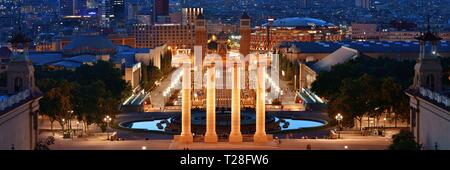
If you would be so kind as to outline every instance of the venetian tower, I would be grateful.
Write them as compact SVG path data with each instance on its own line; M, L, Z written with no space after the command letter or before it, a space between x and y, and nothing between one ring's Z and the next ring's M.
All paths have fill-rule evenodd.
M202 48L202 59L204 59L206 54L208 37L207 36L206 22L204 17L202 13L200 13L195 21L195 46L201 46Z
M240 29L239 29L241 37L240 42L240 48L239 50L242 55L247 56L250 52L250 47L251 33L251 29L250 18L246 12L244 12L240 19Z
M439 37L432 33L429 24L428 25L427 32L423 33L415 39L419 40L420 48L420 52L419 57L415 66L415 74L413 86L414 89L418 89L419 87L423 87L436 92L440 92L442 89L442 81L441 83L442 71L443 71L440 60L438 57L437 44L442 38ZM426 48L428 44L432 47L429 49Z

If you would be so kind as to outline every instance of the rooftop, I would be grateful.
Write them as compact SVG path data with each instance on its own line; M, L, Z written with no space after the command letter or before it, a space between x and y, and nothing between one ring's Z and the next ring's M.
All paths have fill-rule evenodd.
M342 47L342 46L351 48L357 50L362 53L376 53L380 52L387 53L419 53L419 41L409 41L411 42L403 41L343 41L339 42L284 42L280 43L279 48L286 48L290 47L295 49L302 53L332 53ZM437 52L450 53L450 47L449 49L450 42L446 41L441 41L437 45ZM427 43L426 48L427 52L431 52L431 46Z
M336 51L312 65L312 68L317 71L327 71L331 70L331 67L335 65L343 63L355 58L358 57L358 51L347 47L341 47Z
M334 26L334 24L318 19L305 17L301 18L302 17L295 17L291 18L286 18L278 19L274 20L272 26L275 27L304 27L317 26L321 27L330 26Z
M87 53L97 53L104 54L114 53L115 51L115 47L111 40L103 36L97 35L81 35L83 36L78 36L73 38L68 45L65 46L63 52L71 55L75 55Z

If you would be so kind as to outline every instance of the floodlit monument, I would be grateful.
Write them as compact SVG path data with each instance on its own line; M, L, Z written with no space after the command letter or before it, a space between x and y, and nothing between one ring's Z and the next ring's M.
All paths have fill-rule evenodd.
M203 34L199 34L196 50L201 50L202 63L198 63L198 61L190 56L174 56L173 63L177 65L181 64L182 74L181 73L182 80L181 99L182 103L181 114L181 134L174 137L174 142L185 143L193 143L193 137L192 128L197 128L191 126L191 121L198 121L199 119L192 120L191 114L192 104L191 94L196 92L192 90L192 71L196 70L198 65L206 69L205 72L201 71L204 76L201 80L206 82L203 87L206 92L206 126L203 139L205 143L216 143L219 141L218 134L216 130L217 118L216 109L221 108L221 113L224 113L224 106L228 103L223 101L231 100L231 119L222 119L230 122L231 130L222 134L228 134L228 141L231 143L242 143L244 140L241 130L241 80L242 76L240 72L248 68L245 67L247 61L239 55L235 56L228 56L227 41L225 33L221 33L218 37L217 54L204 56L204 45L205 43ZM253 87L256 95L256 116L255 114L256 123L252 126L256 126L256 131L254 131L253 140L256 143L265 143L271 141L272 136L266 134L266 123L265 104L267 72L267 65L270 58L268 55L257 55L249 59L253 64L252 75L244 78L252 79L256 82ZM241 20L247 21L244 25L248 27L249 17L245 13ZM198 16L200 26L203 26L203 15ZM247 45L242 49L245 53L249 52L249 46ZM231 99L223 99L231 93ZM223 120L218 124L223 126ZM245 44L249 42L242 42ZM217 71L222 70L223 72Z
M216 131L216 104L215 106L216 98L215 100L216 92L216 76L214 63L212 63L207 71L207 81L206 88L207 92L206 103L207 107L206 108L207 120L206 122L207 126L205 136L205 142L208 143L214 143L218 142L218 139Z
M263 142L267 142L268 138L265 129L265 76L265 61L263 60L258 56L257 59L257 69L256 100L256 131L254 137L254 142L262 143Z
M191 76L191 69L190 64L191 66L190 58L186 57L182 57L178 59L180 61L175 61L175 63L182 63L182 75L182 91L181 89L182 95L182 130L180 135L174 137L176 141L180 142L191 143L193 142L193 136L191 130Z
M240 90L241 92L240 83L240 71L238 62L233 63L232 78L232 105L231 110L232 114L231 117L232 119L231 130L229 138L229 142L232 143L240 143L244 140L243 139L240 128L240 107L241 109L240 100Z
M256 143L265 143L271 141L272 136L266 134L265 124L266 124L265 104L266 88L266 70L267 58L264 56L256 56L256 64L256 79L256 131L253 137L253 141ZM206 74L206 131L204 135L204 143L218 143L218 136L216 132L216 80L217 76L215 62L222 59L214 57L207 58L205 65L207 67ZM191 131L191 88L191 70L189 57L183 57L175 58L175 63L183 63L182 70L182 114L181 120L182 124L181 133L173 139L177 142L188 143L193 143L193 135ZM241 67L239 58L231 58L232 62L231 76L232 84L231 126L231 131L229 135L229 143L239 143L243 142L243 136L240 129L241 119L241 99L240 95L241 91L241 86L240 82L241 77L240 70Z

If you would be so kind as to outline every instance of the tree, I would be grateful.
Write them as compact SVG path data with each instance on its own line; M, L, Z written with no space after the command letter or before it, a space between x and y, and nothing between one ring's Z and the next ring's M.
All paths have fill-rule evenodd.
M291 61L285 56L280 52L279 53L279 66L283 69L279 72L280 76L279 74L281 80L286 81L290 80L292 84L296 80L294 79L296 74L297 76L299 73L299 66L297 62L293 61ZM283 73L284 71L284 75L283 77ZM297 85L298 87L298 82Z
M366 96L361 94L363 94L365 90L363 84L359 81L353 80L348 78L343 80L341 90L340 88L339 94L333 101L330 106L332 110L340 112L345 117L353 119L357 119L362 125L362 117L367 113L366 100Z
M78 113L86 121L88 125L92 123L103 124L103 119L106 115L113 116L119 113L120 106L121 102L131 95L131 86L124 80L123 80L121 71L115 67L111 62L101 61L97 61L97 63L93 65L83 65L75 69L74 80L80 85L78 91L83 92L83 95L77 95L75 100L79 103L77 106Z
M378 117L384 112L381 108L382 104L382 100L380 94L380 83L378 79L377 80L374 76L367 74L365 74L358 79L362 84L364 88L364 92L361 95L365 96L366 109L367 113L366 112L367 117L368 125L370 125L370 117Z
M328 111L330 116L339 113L344 114L344 119L350 118L350 120L344 120L343 122L351 126L351 119L356 118L362 124L360 118L364 115L371 117L377 117L381 116L383 112L387 111L395 113L395 118L408 119L408 97L402 92L412 83L414 62L408 61L399 61L383 58L379 58L375 59L362 56L354 60L349 61L345 63L333 66L330 71L323 71L318 74L315 81L312 85L312 91L324 98L328 101Z
M95 115L99 112L98 101L100 99L104 96L106 92L105 88L106 88L105 84L101 81L95 81L91 83L91 84L83 86L77 85L76 92L77 90L76 94L78 94L75 98L75 113L76 113L79 120L82 120L85 125L83 131L88 134L88 128L87 130L88 125L99 121L95 121L96 116Z
M99 61L93 65L83 65L79 67L74 71L63 69L53 69L49 67L37 67L36 72L36 81L38 86L43 91L44 96L40 103L42 112L49 117L51 122L55 120L59 122L63 125L62 119L72 119L75 115L71 115L68 111L73 110L77 116L78 120L82 120L85 124L85 128L94 123L99 125L103 124L103 118L107 115L113 116L119 113L121 104L125 99L131 95L131 86L123 79L121 70L115 68L111 62Z
M52 88L52 89L47 92L42 103L43 105L43 111L49 116L51 120L55 120L60 123L61 126L63 131L66 129L64 129L65 121L62 120L68 120L71 118L69 112L69 111L73 110L72 98L72 94L73 84L67 81L61 81L63 82L59 83L59 87Z
M39 101L40 103L40 113L47 116L49 118L51 131L53 132L53 124L54 122L57 118L58 114L54 107L57 103L55 102L57 101L52 99L54 98L50 96L51 94L47 92L46 94L45 92L43 98ZM53 134L54 136L54 133Z
M385 79L384 77L382 84L381 93L383 104L383 109L389 114L394 113L395 115L394 116L395 126L397 126L397 118L406 119L409 117L409 113L408 114L409 109L409 101L407 96L403 93L403 89L401 85L395 82L395 80L391 77L386 77ZM408 113L407 115L404 114Z
M415 141L415 138L413 133L407 130L401 130L400 132L392 137L393 141L393 142L389 147L390 150L420 150L422 146Z
M72 78L73 71L62 69L53 69L48 67L38 66L37 65L35 74L36 78L36 83L44 95L40 102L40 110L41 114L46 115L49 119L52 132L53 130L54 121L58 121L62 126L62 119L66 119L66 115L62 114L67 114L68 108L54 107L62 103L67 107L71 108L71 100L73 96L71 92L73 87L72 84L66 80Z
M168 50L162 55L161 56L161 70L164 75L168 75L169 73L173 71L172 62L172 54L170 50Z
M156 85L155 86L155 82L160 80L163 76L163 74L159 68L154 66L145 66L145 70L144 71L144 66L142 72L144 73L142 74L146 76L145 80L143 77L142 84L143 88L147 91L149 91L153 89Z

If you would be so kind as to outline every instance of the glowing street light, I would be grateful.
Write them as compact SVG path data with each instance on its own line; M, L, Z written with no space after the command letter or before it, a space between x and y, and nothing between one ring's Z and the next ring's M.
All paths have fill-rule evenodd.
M107 140L110 140L108 128L109 127L109 123L113 120L112 119L111 117L107 115L103 120L103 121L107 123L106 131L107 133Z
M76 123L77 126L75 127L77 127L75 131L75 135L76 135L76 131L80 128L79 127L80 122L78 120Z
M65 122L65 119L63 117L62 122L63 122L62 125L62 131L64 135Z
M69 110L68 112L69 116L69 119L67 125L68 123L68 128L70 136L73 136L71 135L72 133L71 134L72 129L72 124L70 123L72 123L71 119L73 115L74 111L73 110Z
M339 126L338 133L338 138L340 138L340 134L341 122L343 120L343 116L339 113L335 116L335 118L338 122L338 128Z

